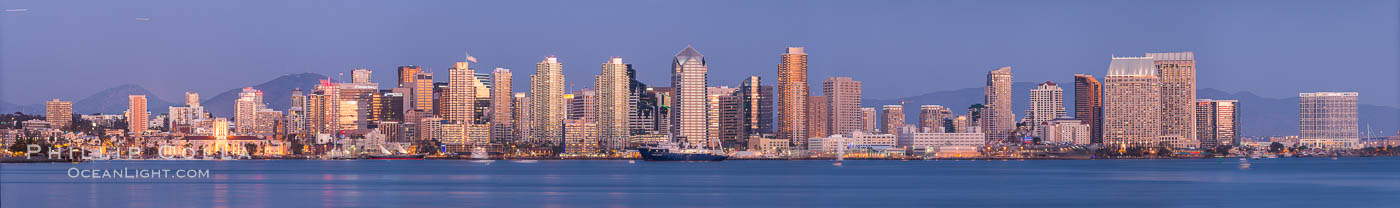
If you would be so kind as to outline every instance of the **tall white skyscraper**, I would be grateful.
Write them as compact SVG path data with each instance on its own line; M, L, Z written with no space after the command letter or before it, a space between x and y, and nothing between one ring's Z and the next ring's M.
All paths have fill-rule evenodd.
M1030 105L1029 112L1027 116L1030 125L1034 126L1033 132L1039 133L1041 128L1040 124L1047 121L1066 116L1065 107L1064 109L1063 89L1056 84L1048 81L1038 85L1036 89L1031 90L1030 99Z
M1156 68L1151 57L1114 57L1110 64L1108 72L1103 83L1103 141L1108 147L1137 146L1155 147L1160 143L1161 129L1161 104L1160 81L1156 74Z
M1156 73L1160 80L1161 106L1161 120L1162 136L1177 139L1171 142L1179 145L1193 146L1200 143L1197 138L1196 111L1196 74L1194 52L1173 52L1171 53L1146 53L1146 57L1151 57L1154 62Z
M255 89L251 87L246 87L238 94L239 96L235 101L235 113L234 117L235 125L235 132L242 134L252 134L256 126L256 114L257 110L262 108L261 99L261 91Z
M672 121L672 135L674 140L696 146L708 144L707 106L706 93L707 82L706 78L707 70L707 64L703 55L689 46L676 54L673 60L672 86L675 93L672 98L673 107L670 112Z
M595 84L596 91L597 127L599 146L604 150L621 150L626 148L628 137L630 132L629 121L631 109L629 86L630 82L627 72L627 66L621 57L613 57L601 65L601 73L596 78Z
M517 117L513 115L514 104L513 106L512 78L513 74L509 69L497 68L492 72L492 84L490 96L490 104L491 138L492 142L503 144L513 141L515 137L515 132L514 124L518 122Z
M529 114L531 142L539 144L563 145L563 123L566 118L567 108L565 101L565 79L562 73L562 63L555 57L550 56L541 62L537 63L537 70L535 74L530 76L531 82L529 103Z
M449 69L449 80L447 94L443 97L447 99L443 104L446 111L442 114L445 120L452 122L460 122L470 124L475 122L474 118L474 114L477 92L475 84L478 82L473 69L469 68L469 62L457 62L453 67Z

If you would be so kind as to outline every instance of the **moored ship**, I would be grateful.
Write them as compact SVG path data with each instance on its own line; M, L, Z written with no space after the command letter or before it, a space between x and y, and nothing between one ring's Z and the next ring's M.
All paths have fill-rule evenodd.
M704 149L682 149L673 144L661 144L653 146L646 146L638 147L639 155L646 161L722 161L728 159L729 155L717 154L713 153L713 151Z

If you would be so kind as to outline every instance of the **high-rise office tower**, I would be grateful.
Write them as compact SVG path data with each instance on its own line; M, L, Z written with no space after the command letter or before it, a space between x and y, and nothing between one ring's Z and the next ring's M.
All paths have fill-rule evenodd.
M1011 67L1003 67L988 72L986 82L984 89L984 98L985 110L983 111L980 119L982 131L986 135L988 143L995 143L1004 142L1011 134L1015 126L1015 116L1012 111L1012 80L1013 82Z
M469 124L475 123L474 114L477 93L475 83L477 82L474 70L469 67L469 62L457 62L453 67L449 69L449 81L446 98L443 115L444 120Z
M341 129L368 129L370 113L373 100L373 95L379 92L377 83L368 82L364 83L336 83L335 86L339 88L340 98L339 103Z
M1101 144L1103 135L1102 122L1102 84L1091 75L1079 74L1074 74L1075 115L1075 119L1082 121L1082 123L1090 125L1091 142L1097 144Z
M598 116L597 95L595 91L588 88L576 90L573 93L565 95L567 108L566 119L573 119L596 123Z
M707 87L706 98L706 125L706 131L707 135L706 138L711 138L705 143L712 146L720 144L715 142L724 142L724 138L721 139L723 127L723 117L724 101L734 94L739 89L726 86L718 87Z
M782 54L778 68L778 77L777 92L775 92L777 113L777 129L775 133L777 139L791 141L794 149L807 149L808 132L806 130L808 119L806 114L809 89L807 71L808 57L803 47L788 47L786 53Z
M831 125L829 115L830 117L829 110L828 97L823 95L824 96L808 96L806 104L807 109L805 113L808 119L806 123L808 125L805 132L807 132L807 136L813 138L821 138L829 136Z
M745 117L747 112L745 106L749 103L744 100L744 93L741 88L735 88L727 94L722 95L718 95L718 122L719 126L717 132L712 134L718 134L718 139L722 144L723 148L741 150L747 147L747 141L749 129L749 125L746 124L750 118Z
M1239 102L1236 100L1222 100L1200 99L1196 103L1197 117L1197 139L1201 141L1201 148L1212 148L1223 145L1238 146L1239 118Z
M57 99L54 99L45 103L45 121L49 122L53 129L66 130L71 126L73 117L72 112L72 103L68 101L61 101Z
M1158 145L1161 134L1161 117L1160 112L1161 104L1160 81L1156 74L1156 68L1151 57L1114 57L1111 62L1103 86L1103 143L1110 147L1129 146L1139 146L1154 147Z
M1161 115L1162 135L1179 139L1174 143L1189 143L1198 144L1196 129L1196 111L1195 106L1196 102L1196 73L1194 56L1193 52L1175 52L1171 53L1147 53L1145 57L1152 57L1161 87Z
M261 106L258 102L260 95L260 91L252 88L253 87L246 87L238 94L239 96L235 101L235 113L234 117L235 131L240 134L252 134L256 123L256 112Z
M1334 149L1352 149L1359 148L1358 107L1358 92L1315 92L1313 93L1300 93L1299 143L1311 148Z
M416 86L414 83L417 82L418 73L422 72L421 67L412 65L408 65L406 66L400 66L397 71L398 73L397 87L404 88L412 88Z
M432 85L432 91L433 95L432 102L432 111L434 116L444 117L448 106L444 104L450 100L450 98L446 97L450 95L449 90L449 82L434 82Z
M875 108L861 108L862 118L862 133L874 133L878 131L878 123L879 119L877 111Z
M193 107L200 107L200 98L198 93L192 92L186 92L185 95L185 102L186 106Z
M433 73L420 71L414 75L413 82L411 83L413 104L413 109L426 114L435 114L434 109L434 84L433 82L434 78Z
M1029 113L1026 120L1030 121L1030 125L1032 125L1033 132L1037 133L1041 132L1039 125L1043 122L1066 116L1063 99L1064 90L1055 83L1047 81L1038 85L1036 89L1032 89L1030 93L1030 106Z
M772 134L773 126L773 96L772 86L768 85L762 85L761 77L755 76L750 76L743 81L740 85L738 96L742 103L744 131L738 136L745 137L757 135Z
M906 124L905 119L905 115L902 105L884 105L882 108L882 119L883 125L881 126L884 134L890 134L899 135L899 129L903 127Z
M148 129L149 121L148 123L149 113L147 110L147 100L146 95L129 95L129 107L127 111L127 116L128 130L131 135L140 136Z
M562 145L563 133L563 122L566 118L567 106L565 105L564 88L565 80L562 71L562 63L555 57L549 57L538 63L536 73L530 76L531 84L529 96L530 108L529 113L531 142L538 144Z
M517 121L513 113L514 105L513 106L512 78L513 74L509 69L497 68L492 73L492 86L490 90L491 107L490 108L491 114L490 118L491 124L490 137L493 143L503 144L515 140L514 126Z
M860 131L862 127L861 119L863 115L860 110L862 95L862 83L849 77L833 77L826 79L823 83L823 93L827 98L828 114L826 122L830 125L829 131L826 135L837 134L849 136L854 132Z
M351 75L351 83L371 83L371 75L372 71L368 69L353 69Z
M920 114L918 124L918 131L924 133L943 133L949 131L946 129L953 128L950 126L944 126L944 120L951 118L952 115L951 110L940 105L922 105L920 108Z
M672 87L652 87L650 91L651 93L656 95L657 107L658 116L655 123L656 125L656 133L666 135L672 135L672 121L673 113L670 113L674 107L673 100L674 92Z
M707 63L703 55L691 47L687 47L675 55L672 64L672 86L673 90L671 115L672 125L672 135L674 140L695 146L708 144L707 103L706 86Z
M597 125L600 147L605 150L621 150L627 147L627 141L630 134L630 118L633 107L630 90L630 81L627 73L628 65L624 63L622 57L613 57L601 65L601 73L596 78L595 84L596 91Z
M378 122L404 122L405 102L405 93L406 89L400 88L396 88L393 90L380 90L380 92L374 94L371 103L371 116L369 120L374 124Z
M626 64L629 92L629 106L631 109L629 112L629 135L638 134L645 134L656 131L656 119L659 118L659 106L656 94L650 91L650 86L636 79L636 71L631 64Z

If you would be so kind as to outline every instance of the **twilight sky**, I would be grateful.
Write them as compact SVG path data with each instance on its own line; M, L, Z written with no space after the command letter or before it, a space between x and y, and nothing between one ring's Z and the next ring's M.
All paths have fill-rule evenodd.
M982 86L985 71L1011 65L1017 82L1070 81L1073 73L1104 75L1111 55L1140 57L1146 52L1195 51L1198 62L1198 87L1257 93L1267 97L1290 97L1301 91L1360 91L1363 104L1400 105L1400 3L1394 0L1360 1L698 1L88 1L0 0L0 51L0 100L24 105L54 98L77 100L106 88L131 83L142 85L166 100L178 100L186 90L209 96L231 88L254 85L288 73L314 72L332 76L358 67L375 70L375 82L394 83L394 66L419 64L435 72L444 72L467 51L481 61L472 66L482 73L498 66L514 70L516 91L524 91L536 62L549 55L558 55L568 80L580 87L589 86L607 57L620 56L636 66L644 83L668 86L670 57L690 43L708 57L710 85L737 85L746 75L759 75L774 84L779 54L788 46L805 46L810 56L810 77L815 91L820 91L820 81L830 76L849 76L863 82L866 98L894 98L938 91Z

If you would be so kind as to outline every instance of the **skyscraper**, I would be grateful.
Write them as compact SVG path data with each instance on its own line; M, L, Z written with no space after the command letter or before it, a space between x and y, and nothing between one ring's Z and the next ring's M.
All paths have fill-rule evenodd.
M301 138L306 138L305 132L308 127L307 116L307 98L304 93L300 88L294 88L289 98L289 105L286 116L287 124L287 132L290 134L295 134L301 136Z
M356 129L368 129L370 113L373 100L373 95L379 92L377 83L368 82L364 83L334 83L339 90L340 95L339 100L340 117L341 128L349 130Z
M1082 121L1082 123L1090 125L1091 142L1097 144L1101 144L1103 135L1102 122L1102 84L1091 75L1079 74L1074 74L1075 89L1074 90L1075 100L1075 119Z
M735 93L739 89L726 86L718 87L707 87L706 97L707 107L706 113L707 137L711 139L705 142L709 145L720 145L715 142L724 142L726 139L721 137L725 122L722 117L725 113L725 101ZM729 148L734 146L725 146Z
M262 107L258 102L260 100L260 91L256 90L251 87L246 87L238 94L239 96L235 101L235 113L234 117L235 131L240 134L252 134L256 124L256 111Z
M862 120L861 122L863 126L861 131L867 133L873 133L878 131L878 125L879 117L876 115L878 114L875 108L861 108Z
M446 98L443 115L444 120L469 124L475 123L474 114L477 93L475 83L477 82L474 70L469 67L469 62L457 62L453 67L449 69L449 81L447 95L443 96Z
M1223 145L1238 146L1239 118L1239 104L1237 100L1221 100L1199 99L1196 106L1197 112L1197 137L1201 142L1201 148L1212 148Z
M353 69L351 75L351 83L371 83L371 75L372 71L368 69Z
M750 76L740 83L739 98L743 104L743 125L746 126L740 136L743 137L767 134L772 134L773 126L773 95L772 86L768 85L762 85L761 77L755 76Z
M597 94L596 100L598 118L597 123L597 133L599 137L600 147L605 150L621 150L627 147L627 141L630 134L630 116L632 109L630 86L630 81L627 73L628 65L624 63L622 57L613 57L601 65L601 73L596 77L595 86Z
M1335 149L1352 149L1359 148L1358 108L1357 104L1359 93L1355 92L1315 92L1313 93L1300 93L1299 143L1310 148Z
M745 117L747 111L745 108L747 103L744 99L744 93L741 88L733 88L728 94L718 95L718 113L717 119L719 126L717 131L711 134L717 134L719 140L724 148L733 148L737 150L741 150L747 147L748 133L749 131L747 123L749 118ZM712 94L711 96L717 96Z
M1002 142L1007 139L1015 128L1015 116L1012 111L1012 80L1013 82L1011 67L1003 67L988 72L984 92L986 109L980 119L982 131L987 137L988 143L993 143Z
M146 95L129 95L129 107L127 111L127 116L128 130L131 135L140 136L148 129L149 121L148 123L149 113L147 110L147 100Z
M829 136L831 125L832 127L829 111L828 96L822 95L824 96L808 96L807 105L807 111L805 113L807 117L807 124L808 126L806 130L808 137L817 138L821 138Z
M193 107L200 107L200 98L198 93L192 92L186 92L185 95L185 102L186 106Z
M940 105L922 105L920 108L920 114L918 124L918 132L925 133L943 133L952 127L943 125L945 119L949 119L952 115L951 110Z
M435 114L434 109L434 84L433 82L434 78L433 73L427 72L417 72L410 87L412 88L413 109L425 114Z
M808 95L807 61L808 57L803 47L788 47L787 52L781 55L780 62L778 66L778 80L776 97L777 117L777 129L775 133L777 139L790 141L795 149L804 149L808 146L806 141L808 137L806 130L808 118L806 114Z
M1103 142L1110 147L1129 146L1137 146L1156 147L1159 143L1158 137L1161 136L1161 97L1159 79L1156 75L1156 68L1151 57L1113 57L1103 84Z
M704 56L689 46L675 55L672 65L672 87L674 91L671 113L673 139L691 145L703 145L708 144L707 103L706 86L707 63Z
M1033 132L1040 133L1040 124L1044 122L1066 116L1063 99L1063 89L1053 82L1047 81L1038 85L1036 89L1032 89L1030 93L1030 105L1029 114L1025 115L1030 119L1027 119L1033 127Z
M513 113L514 105L513 106L512 78L513 74L509 69L497 68L492 72L492 86L490 91L491 107L490 106L491 114L490 118L491 124L490 137L493 143L503 144L513 141L516 135L514 126L517 121Z
M1145 57L1151 57L1154 61L1156 72L1160 80L1161 106L1161 112L1162 135L1179 139L1174 143L1185 143L1198 144L1196 129L1196 109L1195 62L1193 52L1175 52L1171 53L1147 53Z
M73 117L72 112L72 103L68 101L61 101L57 99L54 99L45 103L45 107L46 121L49 122L53 129L66 130L71 126Z
M905 115L902 105L884 105L882 108L882 129L884 134L890 134L899 135L899 129L906 124L905 119Z
M525 93L514 93L511 100L512 106L511 112L515 119L515 123L513 123L514 141L510 141L511 144L525 142L533 138L530 135L534 120L531 117L531 106L530 97Z
M562 71L562 65L557 58L551 56L538 63L536 73L530 76L531 84L529 96L529 113L531 142L538 144L562 145L563 133L563 122L566 116L566 108L564 94L564 86L565 80Z
M417 81L418 74L422 71L420 67L412 65L398 67L398 78L397 87L404 88L412 88L416 86L414 83Z
M827 122L830 126L828 135L833 134L839 134L849 136L854 132L859 131L864 127L861 122L863 114L860 110L862 95L862 83L849 77L831 77L823 82L823 94L827 97L829 114Z
M576 90L573 93L565 95L567 108L566 119L573 119L596 123L598 118L597 95L594 90L587 88Z

